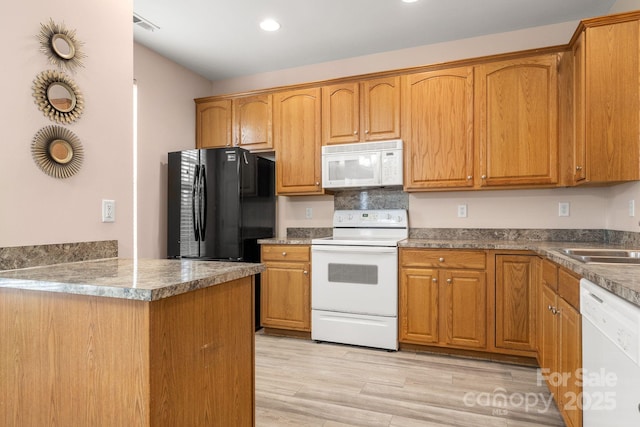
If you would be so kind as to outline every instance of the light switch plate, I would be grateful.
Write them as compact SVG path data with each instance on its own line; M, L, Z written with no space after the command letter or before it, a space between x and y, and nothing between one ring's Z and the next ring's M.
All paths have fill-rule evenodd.
M115 222L115 201L113 200L102 200L102 222Z
M459 204L457 210L457 216L460 218L466 218L467 216L467 205L465 204Z
M563 217L569 217L570 215L570 203L568 202L559 202L558 207L558 216Z

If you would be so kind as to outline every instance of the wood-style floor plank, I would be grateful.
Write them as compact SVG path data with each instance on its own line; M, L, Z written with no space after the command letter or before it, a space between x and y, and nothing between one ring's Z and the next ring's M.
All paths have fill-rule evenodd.
M260 333L256 334L256 426L261 427L291 426L328 427L415 427L446 426L467 427L489 426L503 427L565 426L554 403L548 404L551 397L546 385L538 383L537 369L533 368L487 361L406 351L396 352L289 338L269 336Z

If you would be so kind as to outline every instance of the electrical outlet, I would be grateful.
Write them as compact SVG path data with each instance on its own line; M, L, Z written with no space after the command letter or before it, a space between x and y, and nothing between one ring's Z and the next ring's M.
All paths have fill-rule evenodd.
M305 215L306 219L312 219L313 215L312 208L308 207L305 211Z
M115 222L115 201L113 200L102 200L102 222Z
M559 202L558 207L558 216L563 217L569 217L570 215L570 203L568 202Z
M466 218L467 216L467 205L465 204L459 204L457 208L457 216L460 218Z
M631 199L633 200L629 200L628 207L628 213L629 217L634 217L635 215L635 200Z

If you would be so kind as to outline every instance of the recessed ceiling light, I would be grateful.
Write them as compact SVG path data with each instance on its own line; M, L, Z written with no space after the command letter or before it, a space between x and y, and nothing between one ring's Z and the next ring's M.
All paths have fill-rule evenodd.
M272 19L264 19L260 24L260 28L265 31L276 31L280 28L280 24L276 21Z

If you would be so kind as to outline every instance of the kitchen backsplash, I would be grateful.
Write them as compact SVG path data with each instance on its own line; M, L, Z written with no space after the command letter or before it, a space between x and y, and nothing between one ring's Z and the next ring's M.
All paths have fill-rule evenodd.
M113 258L118 256L118 244L117 240L110 240L108 241L102 241L71 243L8 247L0 248L0 270L6 270L81 261L94 259Z
M394 189L381 188L377 189L357 190L347 190L334 193L334 210L344 210L353 209L357 210L372 209L409 209L409 194L399 189Z

